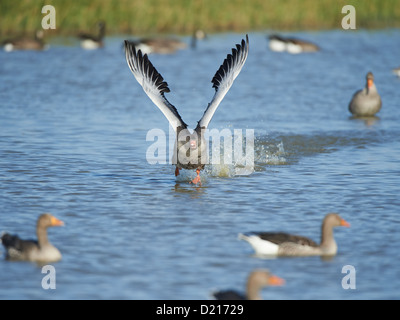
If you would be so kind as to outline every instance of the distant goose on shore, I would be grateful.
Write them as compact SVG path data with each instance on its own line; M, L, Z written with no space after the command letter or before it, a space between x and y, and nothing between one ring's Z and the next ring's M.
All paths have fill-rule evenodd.
M262 288L270 286L281 286L285 283L284 279L270 273L269 270L261 270L255 270L250 273L248 277L246 288L246 292L242 293L234 290L229 290L217 291L212 294L216 300L263 300L260 293Z
M190 132L187 125L182 119L177 110L166 98L164 94L170 91L168 85L149 60L147 54L143 55L141 50L137 50L135 44L125 40L125 52L128 65L134 76L148 96L167 118L170 124L175 131L176 136L176 140L173 162L176 166L175 175L179 175L180 169L196 170L197 176L190 183L201 185L200 172L208 161L208 156L207 152L208 148L204 135L207 128L216 110L242 69L247 58L249 50L249 41L246 34L246 41L242 40L241 44L237 44L232 50L232 54L229 54L212 79L213 88L215 89L215 94L193 132Z
M24 37L19 37L12 39L8 39L2 42L2 44L4 51L9 52L19 50L35 50L39 51L42 50L47 49L48 45L46 45L43 39L44 38L44 34L43 30L37 30L35 33L34 37L22 36Z
M148 37L135 40L131 40L130 43L135 46L137 52L139 50L144 54L150 54L154 53L161 54L170 54L174 53L178 50L187 48L187 44L179 39L171 37L163 37L157 36L159 37Z
M349 111L355 116L360 117L364 117L373 116L380 111L382 104L381 98L374 83L374 77L372 72L368 72L366 76L366 86L362 89L355 92L349 104Z
M306 237L282 232L252 232L244 234L239 234L239 239L247 241L253 248L258 255L275 256L332 256L337 254L337 246L333 234L333 228L340 226L349 227L350 225L336 213L328 213L325 217L322 223L321 232L321 242L318 244L312 240Z
M99 21L96 25L97 29L97 33L96 35L85 33L82 32L78 34L78 38L80 39L80 44L83 49L90 50L101 48L104 46L104 39L106 31L106 23L103 21Z
M315 52L320 51L320 48L315 44L311 42L291 37L285 37L278 35L274 34L269 36L269 47L271 51L282 52L288 52L292 54L296 54L308 52Z
M49 242L47 234L47 227L63 226L64 222L56 218L52 214L46 213L39 216L36 228L37 240L25 240L21 239L16 235L12 235L8 233L3 233L1 237L1 242L6 250L6 259L16 261L48 262L55 262L61 260L62 257L60 251Z

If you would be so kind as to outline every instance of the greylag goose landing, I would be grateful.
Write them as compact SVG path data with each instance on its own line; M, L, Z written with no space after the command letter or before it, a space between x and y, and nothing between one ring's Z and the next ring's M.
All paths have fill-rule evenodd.
M125 50L127 63L134 76L148 96L167 118L170 124L175 131L176 137L176 141L173 162L176 166L175 175L178 176L180 169L196 170L197 176L190 183L201 185L200 172L204 167L208 160L207 147L204 134L217 108L239 74L247 58L249 50L249 42L248 35L246 35L246 42L244 39L232 49L232 54L228 54L223 63L217 71L211 81L215 90L215 94L206 109L193 132L191 134L187 125L182 119L177 110L166 98L164 94L170 91L168 85L149 60L147 54L142 54L141 50L136 51L135 45L125 39Z
M322 223L321 234L321 242L318 244L312 240L303 236L296 235L280 232L253 232L246 234L239 234L239 239L247 241L259 255L284 256L334 256L337 252L337 245L334 239L333 232L333 228L339 226L350 227L350 224L343 219L336 213L328 213L325 217Z
M234 290L230 290L218 291L213 293L213 297L217 300L262 300L260 292L263 287L272 286L282 286L285 281L281 278L275 275L273 275L267 270L255 270L250 273L247 282L246 291L245 295Z
M379 112L381 108L382 104L381 98L374 83L374 77L372 72L368 72L366 76L366 86L362 89L355 92L349 104L349 110L354 116L361 117L367 117L372 116Z
M40 262L55 262L61 260L62 257L60 251L49 242L47 235L47 227L62 226L65 224L60 220L48 213L40 215L37 221L36 234L37 232L37 240L22 240L16 235L12 235L8 233L4 233L1 237L1 241L6 251L6 259L10 260Z

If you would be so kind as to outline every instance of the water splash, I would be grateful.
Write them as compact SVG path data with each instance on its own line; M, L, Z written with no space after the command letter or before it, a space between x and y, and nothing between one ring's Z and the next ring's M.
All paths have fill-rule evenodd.
M266 164L275 165L279 165L286 164L287 162L286 158L282 155L285 155L285 151L283 146L283 142L281 142L276 146L278 150L270 152L267 151L266 154Z
M259 139L256 144L255 151L255 160L258 165L283 165L287 164L287 159L285 158L286 152L284 148L283 142L281 141L277 143L273 142L268 142L264 140Z
M231 178L237 176L250 176L255 170L255 166L276 165L283 165L287 164L287 160L285 157L286 152L282 141L278 142L268 142L262 139L257 139L254 148L254 154L249 154L244 151L245 147L243 143L243 156L235 159L231 153L224 154L224 144L219 145L217 151L216 147L212 148L211 153L219 155L219 161L215 161L215 157L212 164L207 164L201 174L202 183L206 181L208 177L212 177ZM195 170L188 170L182 169L179 176L176 178L177 182L188 182L194 179L196 175Z

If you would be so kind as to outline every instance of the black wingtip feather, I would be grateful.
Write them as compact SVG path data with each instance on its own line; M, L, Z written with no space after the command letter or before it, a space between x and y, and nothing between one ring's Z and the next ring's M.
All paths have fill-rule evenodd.
M222 64L212 79L213 86L212 87L217 91L222 80L225 75L233 65L235 60L237 60L238 56L238 55L242 55L245 53L242 53L248 51L248 45L249 41L247 33L246 35L246 42L243 38L240 44L236 44L236 48L232 48L232 54L228 54L227 57Z
M183 121L176 108L165 99L164 93L170 92L168 85L161 75L152 64L149 59L147 54L143 54L140 49L136 51L135 44L128 40L124 40L125 45L126 59L131 70L135 75L135 72L144 75L153 82L158 91L164 98L168 108L172 111L179 121L181 126L184 128L187 128L187 124Z
M151 78L156 85L159 90L161 94L163 94L170 91L168 84L163 78L161 74L155 68L150 61L147 54L143 54L140 49L136 51L135 44L127 40L124 40L125 45L125 49L127 53L127 57L134 57L134 60L138 60L138 65L142 66L144 71L149 75L152 75ZM129 64L131 68L133 68L133 64L130 60Z

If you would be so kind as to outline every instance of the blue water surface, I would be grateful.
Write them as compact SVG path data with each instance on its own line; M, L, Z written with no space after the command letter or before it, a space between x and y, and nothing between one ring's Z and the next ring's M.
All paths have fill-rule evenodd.
M107 38L102 50L84 51L74 39L54 41L46 51L0 52L0 230L16 233L23 238L34 238L36 218L43 212L50 212L65 222L65 227L49 229L49 239L63 254L63 260L54 264L56 272L56 290L42 289L42 267L32 263L6 261L1 247L0 274L0 299L144 299L165 300L210 299L214 290L231 288L244 292L247 275L254 269L265 268L286 280L285 286L265 288L262 292L263 299L398 299L400 295L399 209L400 205L400 80L390 71L400 65L400 30L366 31L299 32L289 34L318 43L321 52L295 55L272 52L268 49L267 31L250 33L250 53L244 68L214 115L209 128L254 130L255 170L244 175L235 174L235 165L207 166L202 174L203 184L199 188L187 183L195 172L184 172L182 177L175 178L173 164L149 164L146 153L154 141L146 141L147 131L154 129L169 130L167 120L146 95L131 73L126 63L122 46L125 36ZM193 49L189 47L170 55L151 54L150 59L172 89L166 96L177 108L185 122L194 128L214 94L211 79L228 53L246 35L232 33L212 34ZM284 231L307 236L318 242L322 219L327 212L338 212L352 227L334 229L339 254L328 260L317 257L265 259L254 256L250 244L238 240L237 233L251 231ZM382 109L374 119L352 119L347 107L354 92L365 85L365 74L371 70L383 102ZM342 268L349 265L355 269L355 289L344 289Z

